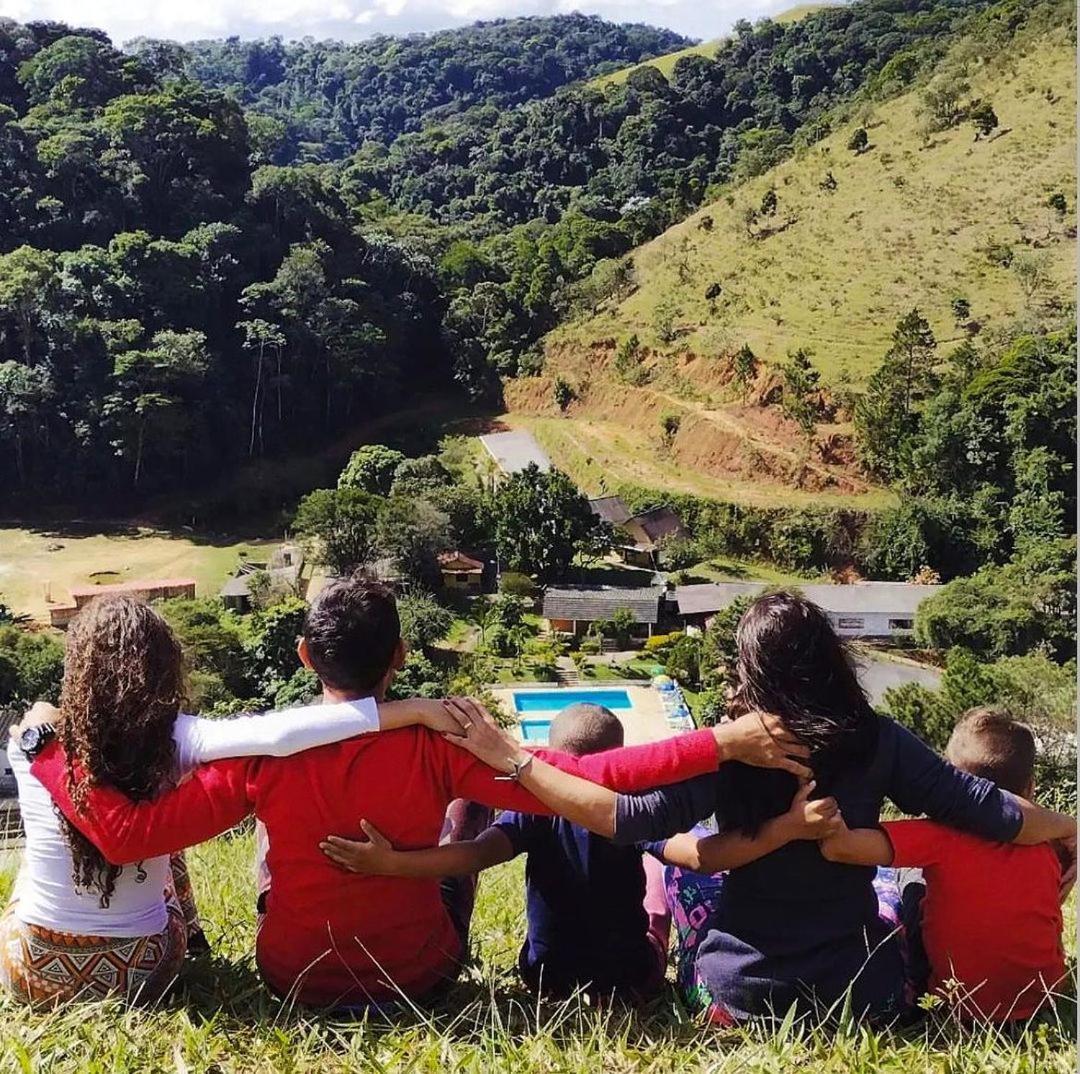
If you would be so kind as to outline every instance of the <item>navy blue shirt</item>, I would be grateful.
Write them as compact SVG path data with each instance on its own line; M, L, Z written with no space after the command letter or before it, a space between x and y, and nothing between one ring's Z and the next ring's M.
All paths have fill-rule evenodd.
M495 826L511 841L515 854L526 853L527 937L518 961L523 977L532 987L563 995L584 986L600 993L632 991L656 976L657 955L647 939L647 917L643 904L645 883L641 849L634 846L619 846L564 819L511 812L502 814Z
M727 875L715 912L697 949L696 966L713 999L737 1018L786 1013L793 1003L822 1012L841 1000L851 983L854 1012L887 1014L899 1007L902 991L902 957L891 928L879 919L872 881L875 869L827 862L813 841L795 841ZM953 768L913 734L888 718L880 717L876 747L868 762L837 777L819 791L836 797L849 828L875 827L886 796L905 814L925 814L942 823L999 842L1011 842L1023 823L1017 801L991 783ZM643 794L618 796L615 841L623 843L665 839L715 813L725 765L718 772Z

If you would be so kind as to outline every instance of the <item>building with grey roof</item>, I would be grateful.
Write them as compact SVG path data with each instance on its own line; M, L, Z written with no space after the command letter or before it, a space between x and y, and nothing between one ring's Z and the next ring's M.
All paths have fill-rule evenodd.
M589 499L589 505L594 515L615 527L619 527L631 519L632 513L620 496L605 496Z
M504 432L483 435L478 438L497 466L502 476L510 476L524 470L530 465L535 465L543 472L549 471L552 467L551 461L532 434L524 430L513 430Z
M866 581L848 585L830 584L806 584L795 588L824 611L839 634L849 637L888 638L909 634L913 629L916 612L922 601L940 591L940 585L919 585L901 582ZM686 626L702 628L718 612L727 607L739 596L753 597L775 586L759 582L724 582L679 586L675 588L674 595L680 618Z
M578 634L586 632L593 623L610 619L618 609L628 609L632 614L639 633L650 636L661 617L666 588L657 586L637 588L623 587L605 587L563 586L547 588L543 598L542 615L549 623L551 629L556 632Z

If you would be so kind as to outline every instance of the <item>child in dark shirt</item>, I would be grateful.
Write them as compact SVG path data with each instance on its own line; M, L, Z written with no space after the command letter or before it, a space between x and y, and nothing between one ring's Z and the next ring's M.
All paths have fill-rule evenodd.
M929 965L914 983L916 993L924 988L947 999L962 1017L1006 1022L1030 1018L1066 976L1062 945L1061 862L1052 844L1026 846L990 842L928 820L901 820L875 828L850 830L845 826L820 844L827 859L856 865L895 866L910 877L904 891L905 923L913 949L924 956ZM958 722L946 748L946 758L959 769L993 781L1003 789L1030 801L1034 794L1035 741L1029 729L998 710L985 708L970 710Z
M397 851L371 825L361 822L370 842L362 843L331 837L325 850L332 859L354 872L422 878L468 875L507 861L524 852L526 856L527 936L517 961L523 979L532 990L563 997L582 987L594 995L641 999L654 995L662 983L666 968L670 916L666 905L662 864L639 846L619 846L562 818L507 812L476 839L419 850ZM617 717L601 705L573 704L556 715L550 730L550 747L578 756L622 747L624 730ZM819 838L837 809L832 799L810 803L801 791L790 814L774 819L769 831L763 831L760 855L791 838ZM689 868L725 869L725 837L678 836L666 842L664 859ZM746 857L745 840L740 840L739 855Z

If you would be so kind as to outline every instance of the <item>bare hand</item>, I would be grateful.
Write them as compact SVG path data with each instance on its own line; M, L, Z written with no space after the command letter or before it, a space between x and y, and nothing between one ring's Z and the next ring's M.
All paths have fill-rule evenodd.
M792 839L821 840L838 834L843 823L838 804L834 798L830 797L810 801L810 797L816 785L812 780L800 786L784 819L789 824Z
M1063 903L1075 885L1077 876L1077 839L1074 834L1071 838L1054 841L1053 845L1062 863L1062 873L1059 888L1059 897Z
M516 763L525 756L521 745L513 736L499 727L489 713L475 700L468 698L451 698L444 702L446 706L467 728L463 737L459 736L443 735L449 740L468 751L485 763L501 772L513 772Z
M779 717L757 710L752 710L735 720L717 725L713 729L724 761L737 760L753 766L786 770L804 780L809 779L812 774L809 768L795 758L809 758L810 750L788 731Z
M393 864L397 854L392 845L375 827L365 820L360 820L360 826L369 841L356 841L332 835L318 845L329 859L348 871L364 875L392 875Z
M48 702L40 701L34 703L24 715L19 723L10 725L9 734L12 739L16 739L28 728L45 724L51 724L55 726L60 716L60 710Z
M422 725L433 731L459 738L468 732L469 722L454 709L449 708L446 702L441 699L430 700L416 699L411 703L419 707Z

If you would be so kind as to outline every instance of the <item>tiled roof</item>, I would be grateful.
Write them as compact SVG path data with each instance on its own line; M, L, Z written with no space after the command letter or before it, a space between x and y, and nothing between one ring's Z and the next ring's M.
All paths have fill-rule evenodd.
M171 588L192 587L196 586L196 579L188 577L138 580L117 583L72 587L69 594L73 597L148 591L158 589Z
M607 496L589 500L589 506L595 515L614 526L620 526L632 517L631 512L620 496Z
M548 588L544 595L542 613L545 618L554 619L592 621L610 619L617 609L627 608L634 614L636 623L655 624L659 618L660 602L665 590L660 587L636 588L623 588L617 587L595 588L570 586Z
M452 551L439 554L437 558L439 565L444 569L469 570L483 570L484 566L483 561L475 559L459 551Z
M922 601L938 592L942 586L892 582L878 582L870 581L847 585L829 584L809 584L793 587L824 610L835 614L862 613L888 614L897 618L912 618ZM773 586L758 582L727 582L681 586L675 588L675 598L682 616L710 614L726 607L739 596L755 596Z
M543 472L551 469L551 461L530 432L519 430L513 430L506 432L483 435L478 438L504 474L510 475L526 469L528 465L535 464Z

